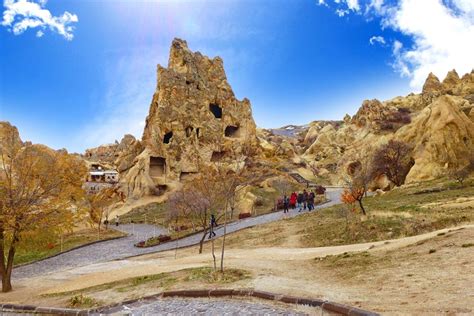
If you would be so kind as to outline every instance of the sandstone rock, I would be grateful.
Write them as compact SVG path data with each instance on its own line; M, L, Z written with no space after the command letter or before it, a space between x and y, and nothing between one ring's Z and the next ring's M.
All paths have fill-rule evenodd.
M438 78L432 73L430 73L427 78L423 86L422 92L423 94L434 93L438 93L443 91L443 87L441 83Z
M429 106L423 110L414 118L412 123L403 127L395 133L395 138L415 146L414 156L415 160L415 164L410 171L405 182L410 182L433 179L446 174L447 168L462 165L467 163L467 158L474 149L474 123L459 108L464 102L463 98L445 95L438 98Z
M4 121L0 121L0 146L2 146L7 142L12 142L20 147L23 143L22 142L17 128L9 123L9 122Z
M222 59L218 57L211 59L198 52L192 52L183 40L175 39L171 46L168 69L158 65L158 80L157 89L153 97L141 144L144 150L133 160L133 154L129 155L125 163L119 158L120 169L128 170L120 177L126 194L136 197L154 193L159 188L164 189L185 179L188 175L199 172L199 165L219 161L224 163L234 154L244 154L249 147L258 152L258 141L256 135L256 128L252 115L249 99L237 100L226 78ZM134 153L140 152L139 147Z
M442 83L443 88L446 92L453 93L453 91L460 82L460 78L455 69L452 69L454 70L448 72L447 76L445 78Z

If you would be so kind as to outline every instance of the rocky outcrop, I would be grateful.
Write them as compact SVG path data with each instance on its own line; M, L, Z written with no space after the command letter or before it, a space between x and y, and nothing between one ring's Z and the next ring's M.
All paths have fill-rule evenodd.
M473 137L474 129L474 110L471 102L474 86L474 73L469 73L460 78L455 71L451 71L441 83L432 73L428 76L422 93L399 97L383 102L376 100L365 100L358 111L350 120L346 118L340 128L325 127L320 129L309 127L304 143L306 150L302 157L333 185L342 183L345 167L357 153L364 153L368 155L375 149L392 139L400 140L415 146L414 156L415 162L407 177L406 182L422 181L446 175L449 168L463 165L474 149ZM384 178L374 180L374 189L390 187Z
M4 121L0 121L0 146L2 146L7 142L12 143L19 146L22 146L22 142L17 128L9 123L9 122Z
M237 100L226 78L222 59L218 57L211 59L198 52L192 52L184 40L175 39L172 44L167 68L158 65L158 80L157 89L152 100L141 143L143 150L139 147L125 158L118 159L119 169L124 170L121 181L127 195L137 197L149 194L155 194L177 185L191 174L199 172L200 166L219 161L225 163L227 159L234 155L245 154L249 147L258 148L255 123L253 119L249 99Z
M463 99L455 96L443 95L438 98L430 105L420 112L411 124L402 128L395 134L395 138L414 145L414 154L415 164L410 171L405 181L409 182L433 179L446 174L447 169L468 164L468 158L474 150L474 124L460 108L467 102Z
M437 76L432 73L430 73L427 78L423 86L422 91L423 94L436 93L440 93L443 89L443 87Z

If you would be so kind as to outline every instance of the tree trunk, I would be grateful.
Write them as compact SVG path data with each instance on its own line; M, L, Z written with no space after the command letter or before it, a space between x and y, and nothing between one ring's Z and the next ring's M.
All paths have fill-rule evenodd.
M8 281L7 276L7 271L5 263L5 256L4 245L5 239L4 241L3 224L0 233L0 272L2 279L2 292L7 292L11 290L11 282L6 282Z
M2 276L2 292L8 292L12 290L11 280L11 276L13 267L13 261L15 253L15 246L13 243L10 247L8 254L7 264L5 273Z
M359 199L358 202L361 209L364 215L366 215L366 213L365 208L364 208L362 203L362 199Z
M223 274L224 271L224 262L225 246L226 236L227 218L227 206L226 204L224 211L224 228L222 245L221 254L221 260L220 269Z
M215 249L214 246L214 239L213 237L211 242L212 248L212 253L213 259L214 271L217 271L216 260L215 252L214 249Z
M202 254L204 241L208 231L207 227L205 228L204 229L203 235L199 243L199 254Z

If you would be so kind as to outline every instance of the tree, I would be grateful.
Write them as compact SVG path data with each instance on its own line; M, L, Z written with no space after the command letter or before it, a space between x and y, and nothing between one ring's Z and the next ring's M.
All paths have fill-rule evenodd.
M195 226L203 230L199 245L199 253L202 253L204 241L209 229L210 216L213 211L217 218L220 219L219 212L223 207L222 203L221 188L218 181L216 181L216 171L208 167L202 167L200 174L194 177L193 181L185 184L182 188L171 195L168 201L168 209L171 217L175 218L179 216L188 220Z
M452 179L453 179L462 185L464 181L468 178L471 173L474 172L474 152L469 159L468 163L464 165L459 166L452 168L448 171L448 176Z
M411 146L403 142L394 140L390 140L387 144L381 146L375 153L373 159L373 164L372 169L373 173L372 177L374 178L380 175L385 174L389 180L397 186L399 186L403 184L408 173L414 164L414 160L411 155L413 150Z
M97 192L93 193L87 195L87 206L89 214L89 218L91 222L97 225L98 233L98 239L100 239L101 226L104 220L108 221L108 209L112 204L121 200L123 201L123 195L119 192L117 187L111 187L109 188L104 188Z
M349 193L355 201L357 201L361 209L363 214L366 215L366 211L363 205L363 198L367 195L368 188L373 176L371 155L370 154L372 151L369 147L364 153L360 152L354 154L351 162L347 166L347 172L346 183L347 189Z
M24 144L15 135L16 129L6 132L0 143L0 264L0 272L2 276L2 291L7 292L12 289L11 276L16 249L24 234L28 232L41 231L48 231L55 232L72 229L78 210L75 204L83 198L84 192L81 187L87 170L83 162L64 151L54 151L44 146Z

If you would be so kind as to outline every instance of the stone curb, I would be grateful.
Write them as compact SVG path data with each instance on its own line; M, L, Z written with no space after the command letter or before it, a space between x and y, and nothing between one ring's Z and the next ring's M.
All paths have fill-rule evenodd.
M192 289L188 290L181 290L167 291L153 295L137 299L133 299L110 305L92 309L80 309L39 307L28 305L0 304L0 312L8 312L8 311L44 314L67 315L86 315L99 314L106 311L115 313L120 311L123 305L127 305L132 307L147 303L163 297L185 297L192 298L233 296L238 297L252 297L269 300L298 305L305 305L313 307L319 307L325 310L349 316L379 316L380 314L346 305L319 299L312 299L290 296L252 289Z
M21 264L17 265L14 266L13 269L38 263L39 262L59 256L72 251L92 245L104 242L120 239L125 238L130 236L127 234L123 236L119 236L108 239L102 240L98 240L94 241L78 246L72 248L41 259L31 262Z

